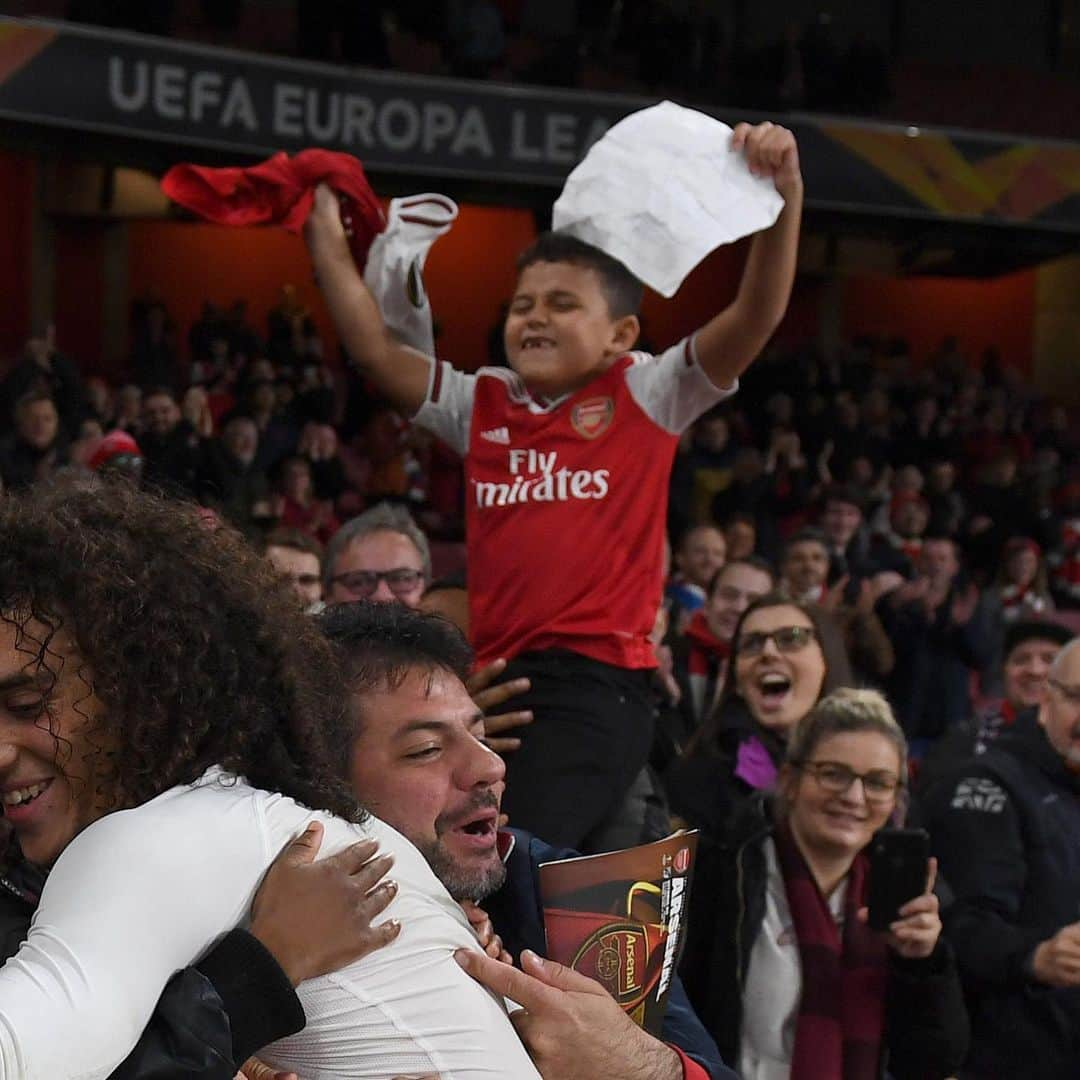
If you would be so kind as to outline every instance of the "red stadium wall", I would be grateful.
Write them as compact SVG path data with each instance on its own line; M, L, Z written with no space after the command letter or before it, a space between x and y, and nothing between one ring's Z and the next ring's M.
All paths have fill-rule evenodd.
M104 226L101 222L60 219L56 222L55 241L55 296L54 319L59 347L77 361L82 371L88 374L100 374L110 378L122 375L125 357L103 357L104 259Z
M131 297L153 296L163 300L183 333L197 317L205 299L224 305L241 296L249 301L249 316L258 332L265 332L267 314L278 302L282 285L290 282L313 313L332 357L335 339L313 279L302 241L278 229L235 229L183 222L146 221L129 226L129 285ZM439 353L462 367L473 368L487 361L487 334L499 316L499 306L512 290L514 257L535 235L532 213L524 210L465 206L453 230L436 244L429 259L426 277L433 306L440 323Z
M166 221L141 221L129 225L128 252L129 296L133 299L153 297L164 302L179 330L178 349L187 358L186 332L199 317L205 300L226 306L240 297L248 301L249 318L259 334L265 334L267 313L279 302L283 285L293 284L302 302L313 312L330 352L334 339L300 239L280 229L231 229L214 225Z
M30 156L2 152L0 156L0 234L4 237L5 257L0 260L0 324L0 372L6 367L8 362L21 348L30 334L32 211L37 166Z
M1004 361L1025 373L1031 373L1035 327L1037 270L1029 270L987 280L969 280L946 278L851 278L845 285L845 332L849 337L861 334L898 335L908 340L915 362L924 362L949 334L955 336L970 361L977 362L986 346L998 346Z

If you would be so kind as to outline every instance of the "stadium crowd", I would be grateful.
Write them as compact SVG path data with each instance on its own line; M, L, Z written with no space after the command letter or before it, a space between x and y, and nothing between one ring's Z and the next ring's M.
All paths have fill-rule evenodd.
M84 377L49 332L31 341L3 381L0 456L0 771L10 843L0 896L7 964L0 972L0 1075L156 1076L397 1075L690 1078L919 1078L1074 1077L1080 1064L1080 841L1080 445L1073 417L991 352L974 364L955 340L918 366L900 341L861 340L834 354L768 348L793 281L803 187L791 133L768 124L735 133L753 167L772 176L786 204L776 224L756 237L736 300L690 338L652 356L638 352L640 285L613 259L568 237L543 236L522 257L504 331L508 365L467 376L396 341L352 262L333 195L321 188L305 234L322 292L349 356L331 364L307 313L287 290L265 327L251 326L243 303L205 313L182 337L159 302L141 307L125 384ZM547 961L535 867L551 858L657 840L681 822L702 832L687 948L660 1039L638 1029L598 985ZM866 925L867 847L877 829L906 815L929 829L933 856L925 886L880 933ZM510 1026L496 1002L500 995L523 1005ZM57 1029L94 1035L58 1046Z

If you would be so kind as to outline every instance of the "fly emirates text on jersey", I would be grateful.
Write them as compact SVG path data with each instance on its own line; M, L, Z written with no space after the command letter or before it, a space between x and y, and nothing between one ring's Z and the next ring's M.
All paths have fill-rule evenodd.
M508 477L506 481L486 481L474 480L478 508L483 508L533 502L566 502L570 500L604 499L608 495L610 469L574 470L558 467L558 456L556 451L545 452L532 449L519 449L509 448L508 453Z

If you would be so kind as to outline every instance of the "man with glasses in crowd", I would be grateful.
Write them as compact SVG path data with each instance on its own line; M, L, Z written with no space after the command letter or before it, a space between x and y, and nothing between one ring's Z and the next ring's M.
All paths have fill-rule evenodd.
M1017 1076L1040 1080L1075 1078L1080 1060L1080 639L1075 638L1064 647L1051 665L1044 702L1021 713L980 755L954 773L954 782L936 785L927 807L927 820L944 878L956 897L944 912L945 931L956 951L971 1009L973 1039L964 1080Z
M334 536L327 548L324 569L324 596L327 604L346 603L368 600L375 602L399 602L410 608L418 607L426 582L431 580L431 555L427 538L404 507L381 503L347 522Z

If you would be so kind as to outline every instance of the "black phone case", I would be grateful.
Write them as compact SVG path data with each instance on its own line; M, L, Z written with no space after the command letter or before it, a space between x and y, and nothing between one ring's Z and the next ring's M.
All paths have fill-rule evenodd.
M929 854L929 834L923 829L883 829L876 834L871 842L869 855L870 863L868 900L869 926L874 930L885 931L898 918L899 908L924 893L927 879Z

